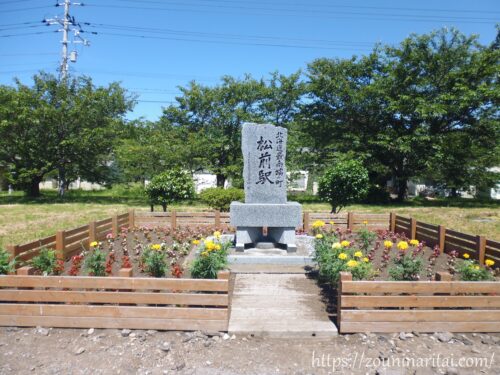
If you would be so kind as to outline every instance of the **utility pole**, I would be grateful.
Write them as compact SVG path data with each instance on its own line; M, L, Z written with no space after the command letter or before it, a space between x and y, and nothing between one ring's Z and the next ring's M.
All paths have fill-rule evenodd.
M69 16L70 0L64 0L64 12L63 29L62 52L62 58L60 70L60 79L64 81L67 77L68 69L68 35L70 23L69 20Z
M79 23L77 23L74 17L70 15L70 9L71 5L78 6L84 6L84 3L77 3L70 0L65 0L61 3L57 2L55 6L58 7L64 7L64 13L63 17L58 16L48 19L44 19L42 22L48 26L53 25L58 25L62 27L57 31L62 32L62 47L61 60L59 72L60 73L59 77L61 81L65 81L67 79L69 67L69 62L76 62L77 56L76 51L69 52L69 44L83 44L85 47L90 45L89 41L82 37L80 34L84 33L84 31ZM70 34L73 33L73 37L70 41Z

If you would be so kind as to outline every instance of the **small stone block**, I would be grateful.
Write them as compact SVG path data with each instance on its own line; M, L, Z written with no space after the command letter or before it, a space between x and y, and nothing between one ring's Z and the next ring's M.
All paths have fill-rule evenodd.
M17 270L17 275L27 276L28 275L33 275L35 270L33 267L27 266L25 266L18 269Z
M121 277L132 277L133 275L133 269L131 268L121 268L119 271L118 276Z

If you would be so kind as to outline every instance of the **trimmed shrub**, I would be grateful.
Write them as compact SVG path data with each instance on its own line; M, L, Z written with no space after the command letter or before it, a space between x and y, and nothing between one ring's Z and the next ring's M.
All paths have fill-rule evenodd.
M203 190L200 194L201 200L208 204L211 208L225 212L229 211L230 206L231 202L236 201L244 201L244 190L235 188L230 188L226 189L220 188L209 188Z
M145 191L149 199L152 212L154 209L154 205L161 205L165 213L167 209L167 205L176 202L194 197L194 184L192 176L188 172L182 171L179 169L173 169L160 174L154 177L146 188Z

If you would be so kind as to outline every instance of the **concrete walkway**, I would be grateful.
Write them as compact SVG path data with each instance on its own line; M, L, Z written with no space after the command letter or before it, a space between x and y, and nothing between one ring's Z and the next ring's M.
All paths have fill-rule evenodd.
M337 328L330 320L325 310L325 305L321 300L320 290L315 281L307 278L305 274L237 274L235 276L229 324L229 333L239 335L253 334L257 336L288 338L329 337L337 335Z

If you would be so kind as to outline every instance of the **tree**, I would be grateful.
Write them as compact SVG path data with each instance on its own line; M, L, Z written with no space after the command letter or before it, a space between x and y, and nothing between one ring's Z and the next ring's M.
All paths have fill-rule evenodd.
M337 152L355 151L366 160L365 165L382 180L389 176L396 182L399 201L405 198L408 180L426 173L431 164L431 159L446 146L446 135L456 133L477 136L479 131L497 137L494 108L498 108L498 91L495 77L498 70L498 55L478 44L476 36L466 36L455 30L441 30L425 35L413 35L406 39L397 47L379 46L368 56L346 60L319 59L309 65L308 74L309 78L310 102L304 106L302 113L302 129L312 140L315 150L328 150L327 158ZM461 164L460 155L456 154L455 163Z
M319 188L318 193L319 197L329 203L332 208L331 213L338 213L344 207L362 199L367 195L369 186L368 172L361 162L356 160L339 160L333 167L329 168L319 180Z
M152 212L154 209L154 205L158 204L162 206L164 213L167 209L167 205L179 201L192 198L194 197L194 184L192 176L188 173L179 169L174 169L167 171L153 177L151 181L146 188L146 193L149 199Z
M35 76L33 87L29 87L16 80L16 87L4 86L0 88L0 100L2 109L0 109L0 162L6 166L9 178L25 190L28 195L37 197L40 193L38 185L49 172L57 171L60 185L60 193L63 194L70 182L80 177L93 182L105 182L108 174L114 141L123 122L123 115L132 108L133 101L117 83L113 83L106 87L95 87L89 77L76 77L61 82L49 74L42 73Z

